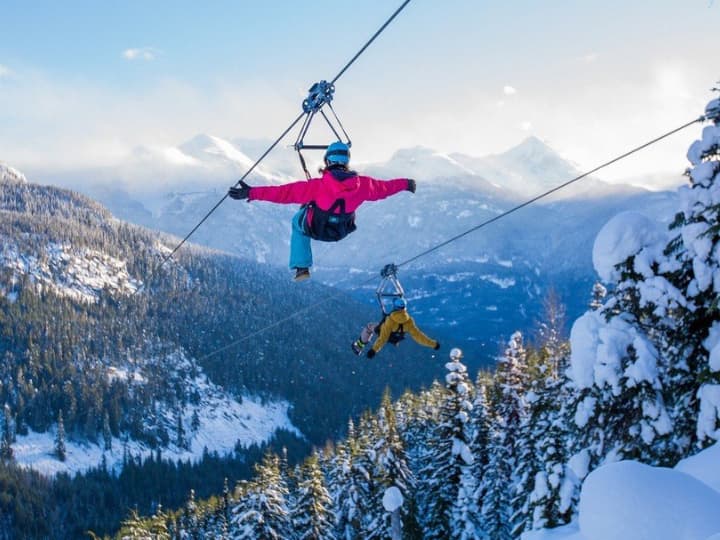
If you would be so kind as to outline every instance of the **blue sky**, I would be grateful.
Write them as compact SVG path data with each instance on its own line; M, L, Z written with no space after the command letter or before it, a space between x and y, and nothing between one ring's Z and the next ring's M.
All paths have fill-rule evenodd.
M711 0L603 1L517 0L509 3L474 0L414 0L338 83L335 104L354 141L354 157L359 161L385 160L398 148L418 145L479 156L502 151L531 134L542 138L567 157L588 168L699 115L720 75L717 47L720 3ZM173 146L203 132L225 137L275 138L298 113L300 103L311 82L333 76L401 2L388 0L342 1L185 1L121 2L0 0L0 159L23 170L70 169L118 163L136 146ZM684 152L699 130L692 129L604 173L610 180L646 173L679 172L685 165Z

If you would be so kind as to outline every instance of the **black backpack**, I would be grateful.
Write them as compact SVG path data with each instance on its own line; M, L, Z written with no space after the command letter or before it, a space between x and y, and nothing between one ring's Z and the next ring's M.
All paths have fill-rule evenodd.
M311 222L307 219L304 220L304 231L306 235L313 239L321 241L332 242L339 241L351 233L356 230L355 219L355 212L345 213L345 203L344 199L337 199L328 210L324 210L318 207L314 201L310 202L306 206L307 211L312 210L312 218ZM340 210L340 213L335 213L336 208Z
M398 329L390 333L387 341L388 343L396 346L404 339L405 335L404 329L402 323ZM387 315L384 314L381 320L375 328L375 333L379 333L380 328L387 318Z

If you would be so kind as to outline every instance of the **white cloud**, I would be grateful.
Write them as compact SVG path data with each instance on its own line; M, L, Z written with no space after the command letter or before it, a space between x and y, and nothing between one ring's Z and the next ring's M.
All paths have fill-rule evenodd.
M230 138L234 136L274 138L289 118L294 116L299 105L294 100L290 102L275 86L252 80L224 81L201 89L190 83L171 79L161 79L141 89L133 89L109 87L90 80L68 80L52 78L43 73L27 71L14 85L0 85L0 102L22 120L12 124L12 129L0 129L0 147L5 161L22 170L31 168L58 171L119 165L139 146L175 146L200 133L213 133ZM248 102L256 105L248 108Z
M503 93L506 95L514 95L518 92L517 91L514 87L507 85L503 87Z
M586 63L592 63L596 61L599 57L599 54L595 53L588 53L582 57L582 61Z
M527 121L523 121L522 123L521 121L520 128L524 131L530 131L532 128L533 127L531 122Z
M1 64L0 65L0 78L10 77L11 73L10 69L5 66Z
M155 49L150 47L144 47L142 48L130 48L123 51L123 57L129 61L138 60L151 61L155 59L159 52Z

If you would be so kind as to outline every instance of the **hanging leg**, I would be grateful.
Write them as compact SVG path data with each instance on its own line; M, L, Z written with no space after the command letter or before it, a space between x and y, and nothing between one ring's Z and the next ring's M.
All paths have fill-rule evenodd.
M307 268L311 267L313 263L311 245L311 238L305 235L303 231L302 222L305 218L306 209L301 209L292 217L292 229L290 247L290 254L289 265L291 269L300 268Z

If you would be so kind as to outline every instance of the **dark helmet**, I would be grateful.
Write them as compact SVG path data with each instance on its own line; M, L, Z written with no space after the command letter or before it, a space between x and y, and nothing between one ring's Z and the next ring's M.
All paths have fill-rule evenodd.
M327 166L334 164L339 164L345 166L349 165L350 155L350 150L349 145L340 141L336 141L329 145L325 153L324 159Z
M407 304L406 300L402 297L398 297L393 300L393 310L401 310L406 308Z

